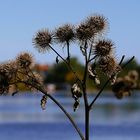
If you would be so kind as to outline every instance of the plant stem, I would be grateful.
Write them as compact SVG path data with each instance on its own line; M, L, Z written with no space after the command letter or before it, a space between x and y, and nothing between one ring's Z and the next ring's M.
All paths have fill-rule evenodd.
M77 126L75 122L71 116L64 108L55 98L46 92L43 88L32 84L28 82L23 81L19 80L21 81L17 81L17 83L22 83L30 85L36 89L41 92L45 95L46 95L60 108L69 120L79 135L81 139L81 140L85 140L85 139L81 131L78 126Z
M80 79L79 78L76 73L68 62L56 51L53 47L49 46L60 58L64 61L67 66L71 71L79 82L82 83Z
M135 57L136 56L134 56L126 62L122 67L123 70Z
M110 81L112 78L112 77L108 79L105 83L101 89L95 97L89 106L90 111L92 107L95 102L102 92L107 85ZM122 67L123 70L134 58L134 56L126 62ZM125 56L122 56L122 59L120 60L119 65L121 65L122 61L123 61Z
M84 137L81 132L77 125L75 123L73 119L70 115L63 107L64 106L60 106L62 105L54 98L50 95L48 94L47 96L53 101L54 101L57 106L61 109L70 121L75 129L76 129L77 132L81 138L81 140L85 140Z
M85 107L86 108L87 105L88 107L87 93L86 92L87 88L86 90L87 86L86 88L87 74L88 63L87 56L87 49L84 50L86 50L85 53L86 53L85 56L85 65L83 79L82 87L83 89L83 93L84 97L83 95L84 99ZM85 43L84 48L87 48L87 43L85 40Z
M90 48L88 58L88 62L90 60L92 49L92 45L91 43Z
M119 65L121 65L125 57L125 55L123 55L119 63Z
M84 44L85 52L85 64L84 73L82 87L83 91L83 95L85 108L85 140L89 140L89 108L87 94L87 89L86 84L87 78L87 74L88 70L87 72L88 67L88 63L87 52L87 43L85 40L85 46Z
M66 44L67 42L67 59L69 65L70 63L70 53L69 46L69 42L67 40Z
M96 54L94 57L88 60L88 62L90 62L96 58L97 56Z
M95 97L94 99L89 106L90 111L92 107L95 102L102 92L109 82L110 82L111 78L109 78L105 83L101 89Z
M89 140L89 115L90 111L89 113L89 108L90 107L86 106L85 111L85 140Z
M54 102L64 113L70 121L71 122L73 126L76 130L81 138L81 140L85 140L80 130L76 124L75 123L73 119L70 115L58 101L53 97L49 94L48 95L45 91L41 90L41 92L48 96L53 102L54 100Z

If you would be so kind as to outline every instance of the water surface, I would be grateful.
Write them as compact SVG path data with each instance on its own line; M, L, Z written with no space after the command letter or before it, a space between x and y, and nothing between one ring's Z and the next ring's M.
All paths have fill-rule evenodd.
M49 140L76 140L80 139L75 131L69 121L57 106L52 102L48 99L46 110L42 111L40 107L40 102L41 96L39 95L36 96L31 94L27 94L25 95L12 97L8 96L9 97L1 96L0 99L0 140L44 140L48 139ZM140 140L140 105L139 96L135 97L127 98L121 101L111 97L111 96L107 97L105 96L100 98L96 103L91 113L90 120L90 124L91 130L90 134L91 140ZM71 97L55 96L59 101L70 113L73 117L76 122L83 132L84 124L84 113L83 108L84 106L82 100L79 108L76 112L73 112L73 105L74 101ZM90 96L90 100L92 100L93 96Z

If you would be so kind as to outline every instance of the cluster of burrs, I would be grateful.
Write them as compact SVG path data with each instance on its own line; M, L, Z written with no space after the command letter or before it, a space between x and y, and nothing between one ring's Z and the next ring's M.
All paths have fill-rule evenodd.
M28 88L28 89L32 89L36 86L37 87L41 85L42 85L43 81L40 75L32 70L34 65L33 60L33 56L26 52L23 52L17 56L15 60L6 62L1 64L0 65L0 95L4 94L8 94L9 93L13 95L17 93L21 88L22 91L21 87Z
M51 31L47 29L39 30L36 34L33 39L33 43L36 49L40 52L45 52L49 50L52 50L56 55L56 60L57 64L59 62L59 58L63 60L73 73L76 77L76 81L83 81L85 85L86 83L86 78L80 79L76 74L71 65L71 61L70 57L71 57L70 45L73 43L77 43L81 52L81 53L85 59L86 74L87 72L89 76L89 78L93 80L95 84L99 85L100 83L100 78L98 72L99 71L103 72L110 80L112 86L115 82L117 74L120 72L121 68L116 59L114 56L114 43L109 39L107 39L103 38L103 36L108 27L108 23L106 18L104 16L100 15L92 15L87 18L81 23L79 25L65 24L57 28L56 27L54 31ZM82 87L83 83L79 82L79 83L75 82L72 86L72 97L73 97L75 101L74 106L74 111L79 105L79 94L81 97L81 91L84 92L80 87ZM54 44L63 44L64 48L66 48L67 55L66 58L59 54L53 46L53 45L57 46Z
M131 72L130 70L126 76L117 78L115 83L112 87L113 92L114 92L116 97L119 99L121 99L126 96L131 96L131 94L132 90L137 89L138 89L140 85L139 84L139 80L138 82L139 78L139 75L137 71L133 70Z

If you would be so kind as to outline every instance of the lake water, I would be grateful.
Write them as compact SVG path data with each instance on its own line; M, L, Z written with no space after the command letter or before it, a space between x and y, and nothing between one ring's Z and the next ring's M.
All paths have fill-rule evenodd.
M44 112L40 107L40 102L41 96L37 94L34 95L29 93L30 94L18 95L13 97L7 96L1 96L0 99L0 140L60 140L81 140L72 126L69 121L57 106L52 102L48 100L46 109ZM90 125L91 129L90 134L90 140L140 140L140 97L138 92L136 95L129 98L126 98L122 100L118 100L110 96L106 97L102 97L98 99L91 113L90 118ZM79 109L74 113L72 107L74 102L72 98L60 96L55 96L59 101L70 113L73 117L76 122L83 132L84 123L84 119L83 102L81 101ZM89 100L92 100L93 96L90 96Z

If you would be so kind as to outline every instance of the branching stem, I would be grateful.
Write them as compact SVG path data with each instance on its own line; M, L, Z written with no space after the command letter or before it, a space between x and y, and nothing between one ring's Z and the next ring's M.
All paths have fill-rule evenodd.
M72 117L64 108L56 99L45 91L46 90L42 88L44 87L37 86L25 81L18 80L17 83L23 83L29 85L30 85L39 91L43 93L43 94L48 96L48 98L49 98L60 108L70 121L73 126L79 135L81 139L81 140L85 140L85 139L81 131L75 122Z
M105 83L101 89L97 94L89 106L90 111L93 105L97 99L101 94L104 89L110 81L112 78L112 77L108 79ZM125 63L122 67L123 70L134 58L134 55L132 58ZM121 64L124 59L124 56L122 56L122 58L119 64Z
M79 82L82 83L78 76L71 66L70 64L69 66L69 62L68 62L56 51L53 47L49 46L60 58L64 61L67 66L71 71Z

